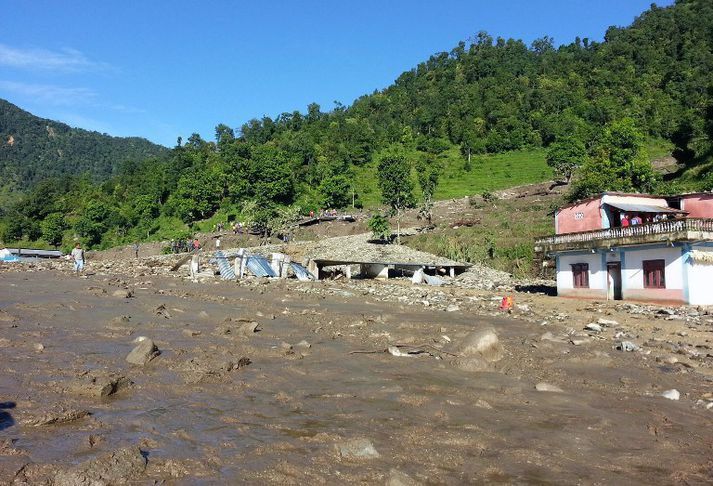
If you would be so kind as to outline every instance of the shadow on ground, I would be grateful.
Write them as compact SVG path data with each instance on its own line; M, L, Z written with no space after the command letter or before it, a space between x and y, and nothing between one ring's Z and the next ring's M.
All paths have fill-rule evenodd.
M15 425L15 421L10 413L4 411L4 409L12 409L16 406L15 402L0 402L0 431Z

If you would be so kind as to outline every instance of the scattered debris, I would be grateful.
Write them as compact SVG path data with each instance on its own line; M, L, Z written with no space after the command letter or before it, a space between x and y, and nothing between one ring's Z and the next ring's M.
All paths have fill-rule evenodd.
M603 329L601 325L597 323L589 323L583 328L586 330L591 332L600 333L604 330Z
M629 352L639 351L640 347L634 343L629 341L622 341L615 346L615 349L622 351Z
M154 309L154 313L155 315L163 317L167 319L169 319L173 316L171 314L166 307L165 304L161 304Z

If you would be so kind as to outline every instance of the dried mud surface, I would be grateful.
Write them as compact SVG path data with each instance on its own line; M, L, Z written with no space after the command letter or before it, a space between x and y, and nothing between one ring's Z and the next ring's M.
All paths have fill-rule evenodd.
M591 308L578 320L561 313L580 304L537 296L511 315L497 315L492 297L454 288L438 290L443 300L433 295L397 297L397 284L320 282L192 282L164 275L130 276L94 274L82 279L56 270L39 272L0 271L0 484L120 484L226 484L483 484L704 484L713 481L713 410L700 405L711 392L709 357L704 357L665 361L670 351L653 348L650 354L613 350L611 337L585 336L574 346L571 331L597 315L624 320L612 310ZM482 372L459 367L459 347L468 333L494 328L502 348ZM158 349L142 367L125 361L141 335L152 340ZM654 321L645 316L632 320L628 331L638 337L669 325L684 328L680 321ZM687 331L702 346L709 346L710 324ZM411 356L396 356L384 351L395 344L424 352ZM682 395L678 402L661 397L662 391L676 388ZM443 309L450 301L458 304L448 312Z

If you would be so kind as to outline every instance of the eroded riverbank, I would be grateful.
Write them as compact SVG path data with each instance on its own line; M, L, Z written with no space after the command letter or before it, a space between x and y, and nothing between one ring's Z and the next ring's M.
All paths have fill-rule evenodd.
M460 309L449 312L408 299L394 302L364 290L381 283L354 284L277 282L242 285L224 282L198 283L162 276L125 277L94 275L80 279L55 271L1 273L0 401L7 405L0 428L0 482L35 484L54 481L58 472L126 446L137 446L146 460L144 469L130 472L139 483L157 480L172 484L218 484L229 482L301 484L382 483L413 480L413 484L502 483L704 483L712 479L713 436L708 432L713 412L698 403L712 389L702 366L657 362L654 355L615 351L610 340L593 337L580 346L564 339L572 322L492 316L488 299L448 288L446 298L458 301ZM468 332L494 328L504 349L503 358L477 373L450 365ZM139 335L153 339L162 353L142 367L124 361ZM400 357L382 351L397 343L427 351L418 356ZM133 382L104 397L96 385L121 377ZM368 439L376 454L362 443L355 444L365 457L350 457L347 445L354 439ZM546 382L563 392L537 392L535 384ZM670 388L682 392L677 402L659 396ZM258 323L258 332L244 333L245 323ZM132 298L113 295L119 289L129 288ZM66 417L58 423L41 424L47 417ZM542 339L547 330L554 339Z

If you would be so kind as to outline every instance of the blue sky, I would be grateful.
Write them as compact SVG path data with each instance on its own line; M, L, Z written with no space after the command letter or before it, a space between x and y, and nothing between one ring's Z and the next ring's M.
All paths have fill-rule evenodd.
M651 0L467 0L241 1L127 0L120 2L39 0L22 2L0 1L0 96L35 114L75 126L121 136L141 136L171 147L179 136L188 137L193 131L212 141L216 124L223 123L236 128L251 118L305 109L309 102L318 102L324 110L332 109L334 100L349 104L360 95L387 87L397 76L437 52L446 51L482 30L496 36L520 38L528 42L548 34L558 43L569 43L577 36L601 41L608 25L626 26L650 5ZM660 6L670 5L672 0L657 1Z

